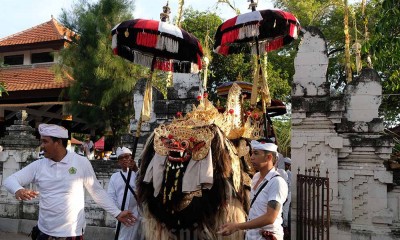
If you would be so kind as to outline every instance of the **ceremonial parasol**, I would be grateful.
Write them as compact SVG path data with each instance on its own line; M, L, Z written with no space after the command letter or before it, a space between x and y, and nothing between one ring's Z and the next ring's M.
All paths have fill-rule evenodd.
M112 46L114 54L118 55L133 62L134 63L151 68L151 74L146 84L146 89L144 95L144 99L142 111L138 125L138 133L140 133L140 125L142 120L146 121L150 119L151 93L151 82L153 73L155 69L166 71L185 73L197 73L201 68L201 59L203 55L202 48L198 39L189 33L173 25L161 21L141 19L133 19L121 23L115 26L112 30Z
M203 55L202 48L199 41L191 34L175 26L162 21L141 19L133 19L121 23L114 27L112 31L112 45L114 53L133 62L133 63L159 70L183 73L197 73L201 68L201 59Z
M276 9L271 10L266 10L254 11L239 15L224 22L218 28L215 37L214 52L224 55L244 52L248 51L250 53L259 54L272 51L280 48L285 45L289 44L297 37L300 25L295 16L290 13ZM256 41L258 41L259 50L257 53L257 46Z
M146 84L143 103L142 111L137 125L136 136L133 143L132 156L135 156L138 141L140 134L142 121L146 121L150 119L151 93L152 88L151 83L154 70L157 69L164 71L169 71L183 73L197 73L201 68L201 59L203 55L201 44L193 35L185 31L180 28L162 21L139 19L135 19L118 23L112 30L112 46L114 54L118 55L134 63L151 68L151 73L149 79ZM126 184L121 210L124 210L129 185ZM121 222L118 223L115 239L118 239ZM129 170L126 183L130 182L131 174L131 170ZM169 11L168 5L164 7L164 11Z
M264 71L261 65L260 54L278 49L290 43L297 38L300 25L296 17L290 13L278 9L268 10L262 10L258 11L255 9L256 5L253 0L251 0L251 4L252 12L239 15L224 22L218 28L215 37L214 52L224 55L246 52L256 54L257 60L256 73L254 78L251 99L251 105L255 106L257 101L258 94L260 93L262 98L265 134L267 138L267 127L266 125L267 119L266 108L270 105L271 101L267 80L264 75Z

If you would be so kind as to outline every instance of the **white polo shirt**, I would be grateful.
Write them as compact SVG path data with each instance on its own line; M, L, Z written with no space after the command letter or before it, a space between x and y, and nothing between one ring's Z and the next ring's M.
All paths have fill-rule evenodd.
M267 213L267 205L270 200L275 200L281 204L281 207L278 214L277 218L273 224L267 225L261 228L254 229L250 229L246 231L246 240L262 240L263 238L260 233L259 233L261 229L269 231L273 233L278 236L283 236L283 229L281 225L283 221L282 216L282 208L283 204L286 200L288 192L288 188L287 184L283 178L279 176L273 177L278 174L274 167L264 178L261 183L257 187L257 189L253 189L260 177L260 173L259 172L255 174L252 180L251 192L250 201L254 198L254 195L258 192L259 188L263 185L265 181L269 181L268 183L262 190L257 197L249 211L248 221L249 221Z
M51 236L60 237L77 236L82 235L82 231L85 226L84 197L84 186L94 200L99 205L115 217L121 212L99 183L96 177L90 161L85 157L79 155L73 152L67 152L67 155L59 162L55 162L47 158L43 158L35 161L19 171L13 174L5 180L4 185L8 191L14 194L17 191L30 183L35 183L39 192L39 217L38 224L39 228L42 232Z

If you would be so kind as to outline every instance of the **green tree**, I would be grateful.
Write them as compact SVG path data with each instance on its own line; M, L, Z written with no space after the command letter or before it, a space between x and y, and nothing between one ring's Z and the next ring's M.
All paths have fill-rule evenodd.
M7 93L8 94L6 89L5 84L4 82L0 82L0 97L1 97L3 93Z
M212 44L213 38L219 25L222 23L222 20L217 14L206 11L199 11L195 10L191 7L188 7L183 14L183 20L181 23L181 27L192 34L197 38L198 38L203 47L203 52L207 57L211 58Z
M395 0L384 0L378 1L376 0L371 2L374 6L371 18L375 19L375 27L371 28L371 40L365 44L363 50L367 53L369 52L373 55L372 60L373 66L379 73L382 79L383 90L384 94L383 103L381 107L382 112L386 120L393 124L400 122L400 108L399 104L400 100L400 20L400 2Z
M273 120L273 124L275 133L279 147L279 152L285 156L288 157L292 156L291 155L291 121L286 119L278 118Z
M73 114L85 120L93 127L97 129L104 129L110 125L114 138L114 142L118 141L120 134L126 133L130 117L133 113L132 100L132 89L137 80L142 77L145 71L140 67L134 65L119 57L112 54L111 43L111 30L114 25L124 20L132 18L130 14L133 6L132 1L124 0L101 0L97 3L92 4L85 0L81 0L73 6L71 11L62 10L61 21L65 26L77 33L74 37L72 43L61 52L61 61L57 71L75 79L68 93L72 103L71 110Z
M2 81L1 77L2 77L0 73L0 97L1 97L3 93L9 94L8 93L6 89L6 86L4 82L5 81ZM4 62L0 60L0 68L1 68L5 67Z

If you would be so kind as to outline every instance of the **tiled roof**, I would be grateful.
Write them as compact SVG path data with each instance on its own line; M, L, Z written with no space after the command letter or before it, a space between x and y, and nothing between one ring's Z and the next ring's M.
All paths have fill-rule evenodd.
M56 79L55 74L51 68L51 64L36 64L34 65L26 65L0 68L0 81L5 83L6 88L8 92L17 91L37 90L42 89L55 89L64 88L70 86L71 80L61 80Z
M71 40L71 36L75 33L68 29L52 18L51 20L42 24L36 26L15 34L8 36L4 38L0 39L0 46L7 46L27 44L37 43L44 42L60 40Z

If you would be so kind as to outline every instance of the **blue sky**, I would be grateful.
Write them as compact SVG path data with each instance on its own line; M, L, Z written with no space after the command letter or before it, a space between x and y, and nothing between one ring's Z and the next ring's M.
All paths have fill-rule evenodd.
M69 9L74 1L72 0L0 0L0 38L3 38L12 34L22 31L50 20L52 15L58 20L62 8ZM159 15L162 10L162 6L166 4L167 0L135 0L135 9L134 13L135 18L159 19ZM202 11L211 10L209 11L215 12L225 19L233 17L236 13L226 4L217 4L217 0L185 0L185 7L191 6L195 9ZM247 0L231 0L231 2L235 2L238 9L243 13L248 12L248 4ZM169 0L169 5L172 11L170 18L173 19L177 10L178 0ZM273 7L269 0L259 0L258 9L267 9ZM90 1L94 2L97 0L92 0Z

